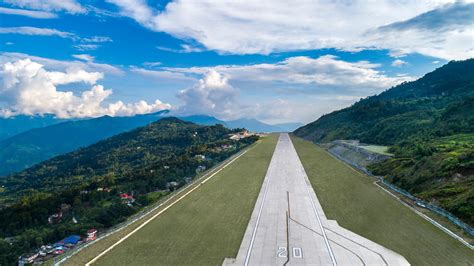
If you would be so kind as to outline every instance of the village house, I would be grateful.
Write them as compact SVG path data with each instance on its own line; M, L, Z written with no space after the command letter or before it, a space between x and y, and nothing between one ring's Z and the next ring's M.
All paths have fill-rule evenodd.
M200 165L196 168L195 172L196 170L196 173L200 173L206 170L206 166Z
M62 216L62 212L60 211L57 213L55 213L49 216L48 218L48 222L49 224L58 223L61 221Z
M86 234L87 234L87 235L86 241L92 241L96 239L97 237L97 231L98 233L97 229L93 228L91 229L89 229Z
M133 196L126 193L122 193L121 195L120 193L120 197L122 200L122 202L130 206L135 202L135 200Z
M199 155L195 155L195 159L196 158L200 160L205 160L206 158L206 156L201 154L197 154Z
M229 138L232 140L238 140L254 135L252 134L248 131L247 130L243 130L243 131L237 133L231 134Z

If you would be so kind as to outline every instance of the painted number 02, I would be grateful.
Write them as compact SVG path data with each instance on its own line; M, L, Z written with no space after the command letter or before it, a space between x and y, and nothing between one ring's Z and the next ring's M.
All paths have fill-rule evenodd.
M301 248L293 248L292 251L292 257L298 259L303 257L302 250ZM286 258L287 256L287 248L285 247L279 247L277 253L277 257L282 258Z

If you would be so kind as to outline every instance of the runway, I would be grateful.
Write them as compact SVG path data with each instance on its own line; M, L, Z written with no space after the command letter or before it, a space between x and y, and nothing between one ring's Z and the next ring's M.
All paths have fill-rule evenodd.
M236 258L226 258L223 264L228 265L410 265L407 261L400 255L339 226L336 221L328 221L307 176L304 169L288 134L281 133L254 209Z

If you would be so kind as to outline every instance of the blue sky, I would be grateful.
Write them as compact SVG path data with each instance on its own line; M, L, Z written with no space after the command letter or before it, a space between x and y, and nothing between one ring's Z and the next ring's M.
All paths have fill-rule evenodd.
M84 117L106 115L131 115L171 108L176 114L209 114L222 119L255 118L269 122L309 122L323 114L349 105L360 98L377 93L406 80L412 80L452 60L462 60L473 56L473 2L435 1L350 1L295 1L291 6L285 1L234 1L188 0L178 1L113 0L101 1L4 0L0 2L0 114L4 116L51 113L61 117Z

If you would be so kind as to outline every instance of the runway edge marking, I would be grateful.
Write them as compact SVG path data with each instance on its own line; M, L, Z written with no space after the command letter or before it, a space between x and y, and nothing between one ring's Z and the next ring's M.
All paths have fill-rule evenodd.
M247 266L249 262L252 248L253 248L253 244L255 239L256 233L260 220L261 215L265 201L268 189L268 185L270 180L270 176L268 174L269 169L271 164L274 159L274 155L278 145L279 144L281 135L280 135L278 140L268 168L267 171L264 181L265 188L262 200L257 217L256 223L254 228L248 250L247 251L245 260L244 265Z

